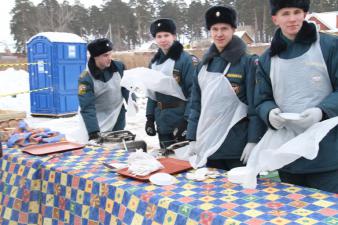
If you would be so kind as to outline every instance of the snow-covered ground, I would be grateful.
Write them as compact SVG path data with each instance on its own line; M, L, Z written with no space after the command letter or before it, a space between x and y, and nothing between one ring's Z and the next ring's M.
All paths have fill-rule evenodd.
M30 93L18 94L15 97L11 96L3 96L9 94L21 92L29 90L29 75L27 71L21 70L14 70L12 67L4 71L0 71L0 109L3 110L5 109L25 111L28 117L24 120L32 127L42 127L49 128L55 131L58 131L65 134L68 140L79 141L83 139L83 126L80 125L79 115L67 118L30 117ZM145 140L148 146L148 149L159 148L158 140L157 136L153 137L147 136L144 130L146 116L145 116L146 98L139 98L138 103L139 111L135 117L127 117L127 125L125 129L130 131L136 135L136 140Z

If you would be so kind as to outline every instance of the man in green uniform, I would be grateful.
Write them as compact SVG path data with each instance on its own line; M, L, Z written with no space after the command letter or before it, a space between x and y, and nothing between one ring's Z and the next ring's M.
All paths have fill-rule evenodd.
M159 92L155 92L153 98L148 98L146 113L147 120L145 128L146 133L151 136L155 136L157 131L161 148L165 148L177 141L181 141L185 140L187 125L187 121L190 110L190 104L189 100L191 95L192 79L194 71L193 63L190 55L183 50L183 46L176 40L176 26L173 20L165 18L162 18L155 21L151 24L150 31L159 47L157 52L150 63L150 68L160 71L166 75L174 78L179 86L178 90L183 93L185 100ZM156 129L155 129L155 121L156 123Z
M263 135L266 127L256 114L253 104L253 98L254 90L256 61L257 57L247 54L245 44L241 39L234 35L235 30L237 26L237 13L231 6L215 6L208 9L205 15L206 26L210 33L214 43L205 55L197 69L193 87L191 113L189 118L187 139L191 140L190 145L190 163L195 167L201 167L205 165L226 170L244 165L241 160L245 162L250 152Z
M304 21L310 5L310 0L270 0L272 19L274 23L278 28L271 43L271 47L260 57L259 62L255 95L255 105L260 116L270 128L275 130L276 135L282 128L287 134L296 136L315 124L338 116L338 38L330 35L317 32L315 24ZM279 174L282 181L294 184L338 193L338 127L334 127L320 142L318 154L312 161L302 157L280 169ZM297 113L301 116L299 120L291 122L284 118L281 113Z
M121 88L120 83L125 68L124 63L111 59L112 53L112 42L105 38L100 38L89 43L87 48L90 54L90 56L87 69L82 73L79 79L79 85L78 96L80 107L80 112L85 124L89 137L89 141L93 144L100 144L102 140L100 133L101 132L123 130L126 124L125 117L125 113L126 111L123 105L123 98L128 99L129 92L125 88Z

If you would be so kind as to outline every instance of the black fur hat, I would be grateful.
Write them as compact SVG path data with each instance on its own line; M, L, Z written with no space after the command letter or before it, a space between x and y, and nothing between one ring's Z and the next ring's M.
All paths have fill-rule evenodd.
M230 24L233 28L237 28L237 14L234 8L233 8L229 6L213 6L208 9L205 14L205 20L207 29L210 30L211 26L217 23L225 23Z
M156 35L156 33L161 32L168 32L175 35L176 33L176 27L175 23L172 19L166 18L163 18L156 20L151 24L150 28L150 32L154 38Z
M309 10L310 4L310 0L270 0L270 7L271 15L276 15L276 14L280 9L289 7L293 7L303 9L304 12L308 12Z
M98 56L112 50L113 49L113 45L111 41L109 39L105 38L99 38L94 40L88 44L87 48L91 56L94 57Z

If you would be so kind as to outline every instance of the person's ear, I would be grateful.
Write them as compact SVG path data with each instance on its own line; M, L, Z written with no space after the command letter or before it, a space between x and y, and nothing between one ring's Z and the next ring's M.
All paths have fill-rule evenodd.
M277 26L279 26L277 19L277 17L276 16L272 16L272 22Z

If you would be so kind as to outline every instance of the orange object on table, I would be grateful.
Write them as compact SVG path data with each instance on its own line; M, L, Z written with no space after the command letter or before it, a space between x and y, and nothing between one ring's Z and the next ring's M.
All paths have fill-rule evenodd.
M124 176L132 178L143 181L148 181L150 176L156 173L163 173L176 174L192 169L192 167L188 161L185 161L172 158L161 158L157 160L164 166L164 168L156 171L146 176L137 176L132 174L128 172L128 168L121 169L116 171L118 173Z
M24 152L30 154L39 156L42 155L46 155L50 154L57 153L74 150L83 148L85 146L84 145L77 143L67 141L63 141L61 142L51 143L35 145L31 145L26 147L21 150Z

